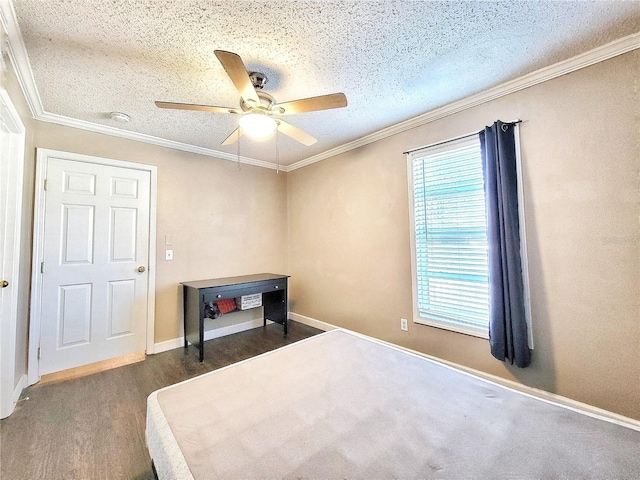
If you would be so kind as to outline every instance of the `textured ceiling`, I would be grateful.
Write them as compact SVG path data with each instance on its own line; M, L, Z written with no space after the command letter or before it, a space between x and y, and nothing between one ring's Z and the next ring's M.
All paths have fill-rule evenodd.
M347 108L289 116L286 120L320 139L310 148L280 135L280 164L289 165L444 105L640 31L640 1L593 1L469 2L462 1L344 2L213 2L209 0L12 0L44 111L236 155L239 146L220 147L220 143L237 127L238 115L157 109L154 100L238 107L239 96L214 54L216 48L239 53L248 69L265 72L270 81L265 88L278 102L344 91L349 101ZM241 140L240 155L264 161L275 162L275 141ZM107 117L110 111L124 111L132 117L130 123L122 125Z

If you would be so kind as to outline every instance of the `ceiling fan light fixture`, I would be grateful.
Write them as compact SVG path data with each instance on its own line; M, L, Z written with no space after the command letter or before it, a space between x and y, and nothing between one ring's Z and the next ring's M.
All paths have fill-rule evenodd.
M254 138L265 138L272 134L277 127L277 122L270 116L262 113L252 112L242 116L239 121L240 126L245 133Z

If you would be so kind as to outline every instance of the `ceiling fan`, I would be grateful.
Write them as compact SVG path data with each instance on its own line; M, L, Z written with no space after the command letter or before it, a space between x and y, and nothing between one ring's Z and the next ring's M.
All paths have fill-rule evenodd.
M265 138L277 130L305 145L310 146L318 140L304 131L284 121L279 117L294 114L345 107L347 103L346 96L342 93L331 94L301 99L278 104L272 96L262 91L267 82L267 77L259 72L248 72L240 56L234 53L216 49L215 54L240 94L240 108L233 108L214 106L156 101L155 105L161 108L204 111L223 113L241 114L239 127L224 140L221 145L229 145L234 143L245 133L256 138Z

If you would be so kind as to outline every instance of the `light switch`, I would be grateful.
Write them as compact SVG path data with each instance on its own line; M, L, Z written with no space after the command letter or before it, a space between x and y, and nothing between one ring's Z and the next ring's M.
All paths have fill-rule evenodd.
M169 249L165 250L165 260L169 260L167 261L173 260L173 251L172 249Z
M173 244L173 235L165 235L165 245L168 246L172 246Z

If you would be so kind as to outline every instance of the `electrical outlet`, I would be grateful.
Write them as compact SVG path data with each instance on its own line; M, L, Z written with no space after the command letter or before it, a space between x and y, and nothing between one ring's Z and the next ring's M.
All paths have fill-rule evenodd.
M401 330L406 331L408 331L408 322L406 318L401 318Z
M172 249L168 249L166 250L165 251L165 260L169 261L173 260L173 251Z

